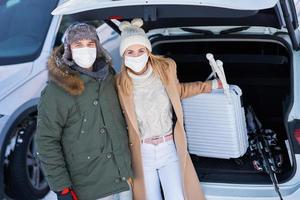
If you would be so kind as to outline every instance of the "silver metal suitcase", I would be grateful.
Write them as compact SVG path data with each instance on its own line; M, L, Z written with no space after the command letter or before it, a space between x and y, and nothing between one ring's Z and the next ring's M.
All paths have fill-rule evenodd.
M197 95L183 100L182 102L184 114L184 119L188 145L188 149L190 153L206 157L223 158L225 159L241 157L246 151L248 147L248 140L246 126L244 109L241 104L241 100L242 90L237 86L227 84L221 61L214 61L213 57L208 55L210 63L213 69L218 75L222 83L224 89L220 89L214 90L210 93Z

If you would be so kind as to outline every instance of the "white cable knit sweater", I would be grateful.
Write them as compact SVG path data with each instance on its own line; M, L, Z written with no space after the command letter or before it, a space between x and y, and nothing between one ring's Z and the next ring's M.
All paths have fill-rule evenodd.
M133 97L138 124L141 136L141 139L149 138L157 136L161 136L169 134L172 132L172 106L170 100L162 83L159 77L155 75L151 66L149 66L147 70L144 74L140 75L134 75L133 73L127 72L132 79L133 85Z

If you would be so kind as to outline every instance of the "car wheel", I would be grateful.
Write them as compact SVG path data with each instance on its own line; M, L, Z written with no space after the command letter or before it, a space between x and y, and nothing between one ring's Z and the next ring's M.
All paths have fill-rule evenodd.
M39 161L36 157L36 147L34 143L34 135L36 131L36 119L28 121L17 130L17 135L15 148L11 156L9 164L9 181L11 193L15 199L30 200L36 200L42 198L49 192L49 188L44 174L42 170L41 165Z

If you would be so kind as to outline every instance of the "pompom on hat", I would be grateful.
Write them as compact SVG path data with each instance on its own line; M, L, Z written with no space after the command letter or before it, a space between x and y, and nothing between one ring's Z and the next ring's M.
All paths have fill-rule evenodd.
M121 32L120 53L120 54L122 57L125 51L129 46L139 44L145 46L151 53L152 49L151 44L145 32L141 27L142 27L143 23L142 19L138 18L135 19L134 18L131 22L125 21L123 21L119 26L119 28Z

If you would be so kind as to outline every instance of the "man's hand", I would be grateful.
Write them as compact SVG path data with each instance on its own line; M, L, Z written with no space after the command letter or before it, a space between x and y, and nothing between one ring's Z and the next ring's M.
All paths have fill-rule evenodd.
M57 194L57 200L78 200L78 198L76 194L73 190L69 188L65 188L64 190L58 192L54 192Z

